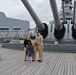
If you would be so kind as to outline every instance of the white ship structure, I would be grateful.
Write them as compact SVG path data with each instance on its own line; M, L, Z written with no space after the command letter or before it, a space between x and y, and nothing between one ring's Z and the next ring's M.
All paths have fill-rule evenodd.
M49 24L43 23L35 12L31 5L30 6L29 0L21 0L24 5L30 14L36 24L37 30L35 31L40 31L40 32L44 38L44 50L54 51L57 52L55 51L60 52L76 52L76 44L75 46L76 42L76 0L72 1L73 0L61 0L61 5L62 3L61 7L61 11L58 11L57 7L56 0L49 0L49 3L52 10L54 20L49 22L51 23ZM21 44L22 49L23 49L23 45ZM16 47L14 46L13 48L17 48L17 45ZM8 46L10 45L9 43ZM12 47L11 45L10 47Z

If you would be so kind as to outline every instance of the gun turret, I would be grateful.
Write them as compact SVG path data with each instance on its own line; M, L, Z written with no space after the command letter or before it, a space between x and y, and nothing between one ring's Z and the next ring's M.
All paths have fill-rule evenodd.
M52 10L55 23L54 35L56 39L62 39L64 37L65 31L66 30L64 26L63 24L62 26L62 22L61 24L60 20L57 8L56 1L54 0L50 0L50 3Z
M35 12L28 1L29 0L21 0L27 9L31 16L35 22L37 27L38 27L38 31L41 33L44 38L46 38L48 34L48 27L46 23L42 23L42 21L40 20Z
M74 2L74 6L73 15L72 24L73 22L72 31L72 36L75 40L76 38L76 0Z

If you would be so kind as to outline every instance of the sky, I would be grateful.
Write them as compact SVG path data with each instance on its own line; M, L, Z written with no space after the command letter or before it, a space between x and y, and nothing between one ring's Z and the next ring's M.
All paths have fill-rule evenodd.
M33 20L27 10L24 6L22 2L20 1L22 0L0 0L0 12L4 12L7 17L18 19L22 20L26 20L30 21L30 27L33 28L36 26ZM28 0L34 10L35 11L42 22L49 23L49 20L50 22L53 18L51 9L49 0ZM58 9L58 12L61 8L61 0L56 0Z

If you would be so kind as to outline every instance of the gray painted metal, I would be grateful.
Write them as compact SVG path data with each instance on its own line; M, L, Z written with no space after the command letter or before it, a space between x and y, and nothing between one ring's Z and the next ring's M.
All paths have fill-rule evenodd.
M76 30L76 1L74 1L74 6L73 15L73 19L74 27Z
M75 52L76 54L76 44L75 46L76 42L74 41L68 42L70 41L64 42L63 40L63 44L61 40L60 44L58 41L58 45L57 43L56 45L54 41L50 41L50 43L48 40L46 43L45 41L44 48L43 50L48 52L48 51L52 52L50 51L55 52ZM1 47L6 48L15 49L19 50L17 49L23 50L24 49L24 45L21 43L5 43L1 45L3 46ZM71 44L71 42L72 42L72 43ZM69 44L68 45L68 43L69 43ZM73 43L75 44L72 44Z
M53 52L64 52L64 53L66 52L71 53L69 52L73 53L76 53L76 45L72 44L48 44L47 46L47 43L44 47L45 52L46 51Z
M40 19L39 19L37 15L29 3L28 0L21 0L27 9L31 16L35 22L37 26L40 30L43 30L45 26L43 24Z
M61 40L56 40L54 36L54 25L58 27L58 25L60 29L62 25L59 24L61 24L59 18L57 9L55 0L50 0L50 3L52 7L52 9L54 13L53 13L55 17L54 17L57 23L57 25L54 24L54 22L52 22L48 25L49 27L49 31L48 29L49 33L48 38L45 40L49 39L48 40L44 45L44 50L46 51L50 51L63 52L76 52L76 47L75 43L76 45L76 40L73 39L71 34L72 34L71 28L72 26L71 22L72 16L72 9L73 8L69 9L71 5L72 6L71 2L70 4L68 3L67 5L65 2L65 8L64 6L65 10L66 14L67 12L66 17L67 19L68 17L67 21L67 24L64 24L64 25L66 29L65 35L63 39ZM4 43L2 46L6 48L17 49L21 49L22 51L24 47L23 44L19 43ZM31 9L28 5L29 5L27 0L24 1L25 0L21 0L24 2L23 3L27 4L27 6L31 12L30 8ZM54 44L55 41L58 41L58 44ZM32 13L34 17L39 18L37 17L33 14L33 10ZM60 18L62 15L62 11L61 13L60 11L61 15ZM36 18L35 20L37 21ZM37 22L40 23L42 22ZM51 40L53 41L50 41Z
M62 1L62 7L63 13L62 11L63 15L63 22L66 22L65 12L64 7L64 1Z
M1 60L1 53L0 55L0 62Z
M62 25L61 25L59 16L57 8L56 1L54 0L50 0L50 3L52 10L55 23L55 27L57 30L61 30L62 29Z
M24 49L24 45L21 43L6 43L2 44L3 49L4 48L15 49L19 50L17 49L19 49L23 50Z

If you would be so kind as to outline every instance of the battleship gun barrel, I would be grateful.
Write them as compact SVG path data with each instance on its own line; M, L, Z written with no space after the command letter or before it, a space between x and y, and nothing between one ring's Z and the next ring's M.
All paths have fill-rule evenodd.
M73 15L72 24L73 22L72 31L72 36L75 40L76 38L76 0L74 2L74 6Z
M50 3L52 10L55 23L55 26L54 35L56 39L62 39L63 38L65 33L65 29L64 25L61 24L58 12L56 2L55 0L50 0Z
M46 38L48 34L48 27L46 23L42 23L41 20L40 20L35 12L28 1L29 0L21 0L26 8L27 8L28 11L35 22L38 28L38 31L42 34L44 38Z

